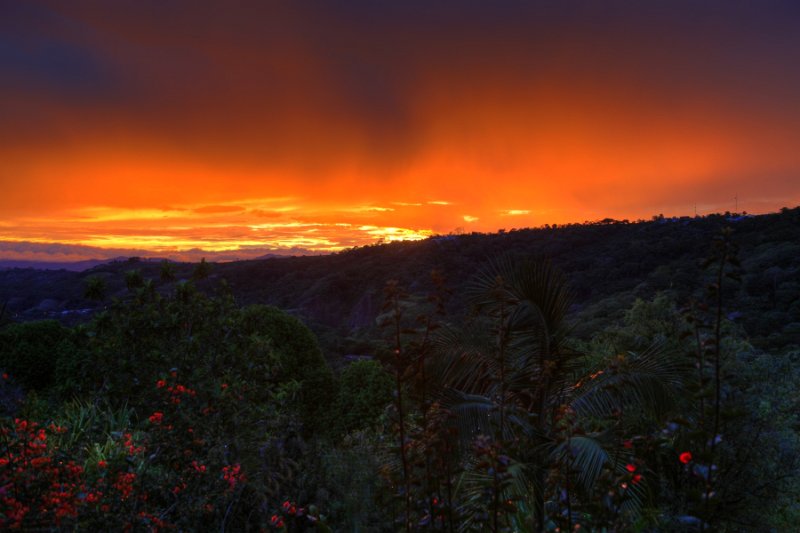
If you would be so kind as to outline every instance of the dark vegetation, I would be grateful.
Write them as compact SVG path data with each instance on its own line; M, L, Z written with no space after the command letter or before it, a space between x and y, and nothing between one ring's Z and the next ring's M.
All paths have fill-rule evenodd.
M0 270L0 371L0 417L0 526L34 530L260 530L411 531L788 531L800 520L800 423L800 399L800 207L758 217L725 216L632 223L611 221L564 227L439 237L423 242L364 247L330 256L194 265L132 259L101 265L80 273L23 269Z

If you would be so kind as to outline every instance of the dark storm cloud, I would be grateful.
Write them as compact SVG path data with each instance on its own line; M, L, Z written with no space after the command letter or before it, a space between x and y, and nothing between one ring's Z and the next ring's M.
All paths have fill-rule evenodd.
M417 114L419 103L443 93L465 106L479 105L489 99L521 99L520 90L556 83L581 83L589 91L612 91L622 107L640 100L666 111L686 100L708 99L709 105L747 105L752 112L798 112L791 94L799 88L796 64L799 59L798 4L791 2L738 3L728 2L367 2L280 4L248 1L235 7L219 2L55 2L48 4L4 1L0 60L6 85L43 95L58 103L70 95L93 99L124 87L128 97L112 110L145 129L152 128L214 152L214 143L231 139L261 139L267 154L293 151L289 146L303 139L321 151L321 158L337 156L324 147L331 135L341 134L357 150L407 158L424 136L428 117Z
M15 88L21 91L48 92L57 98L68 99L74 98L85 99L102 97L103 93L114 89L115 74L112 69L113 64L102 61L92 44L83 44L76 39L81 32L88 31L86 27L45 7L23 2L3 2L0 7L0 68L4 89Z

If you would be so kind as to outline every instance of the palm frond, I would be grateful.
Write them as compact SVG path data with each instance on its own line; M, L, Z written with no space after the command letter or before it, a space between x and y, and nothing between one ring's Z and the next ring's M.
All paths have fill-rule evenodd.
M560 330L572 301L572 293L563 274L554 267L549 261L529 259L516 261L507 255L492 262L476 276L466 291L468 300L479 309L493 310L501 304L514 306L523 301L538 309L540 321L543 327L552 332Z
M485 337L478 334L479 328L474 328L467 330L457 330L453 328L444 328L436 334L433 341L434 356L429 359L430 379L436 383L442 389L448 389L453 388L467 392L476 393L487 393L496 368L496 362L491 356L492 348Z
M587 492L591 491L604 466L609 462L609 455L598 440L588 436L572 436L558 445L552 453L553 459L566 461L571 470L577 471L577 479L583 489Z
M486 523L488 519L487 509L491 502L492 494L493 476L485 471L477 469L473 462L462 474L459 478L456 485L456 500L461 502L458 509L461 520L458 531L485 531ZM516 503L518 509L532 509L536 487L533 473L527 465L513 461L506 472L511 476L503 483L504 487L501 496L502 501L510 500ZM523 522L526 513L517 511L517 516L511 515L508 519L515 524ZM513 531L525 531L516 527Z
M553 267L549 261L527 259L518 263L513 270L511 283L513 294L521 301L531 302L539 311L539 318L548 331L553 332L557 331L561 328L572 301L572 293L562 273Z
M591 416L606 416L616 411L630 409L642 410L659 416L673 408L682 382L681 378L682 370L664 350L662 344L655 344L639 355L632 353L625 357L619 357L607 369L595 372L574 386L571 407L580 414Z
M442 406L454 414L461 442L470 442L478 435L489 435L493 433L496 422L496 404L484 396L464 394L455 392L442 399Z

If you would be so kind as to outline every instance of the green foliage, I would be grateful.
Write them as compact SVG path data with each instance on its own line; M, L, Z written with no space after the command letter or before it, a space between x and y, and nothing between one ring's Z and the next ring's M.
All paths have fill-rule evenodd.
M78 350L72 331L53 320L15 324L10 324L0 329L0 367L28 388L43 390L54 384L54 370L61 360L70 357Z
M101 301L106 298L107 290L105 279L99 275L93 275L88 277L84 280L85 286L84 294L87 299L95 301Z
M341 372L337 405L337 410L339 414L338 422L342 431L347 432L369 428L375 425L378 419L384 412L386 407L392 400L392 394L393 382L391 377L378 362L368 360L352 362Z
M266 390L265 383L280 385L277 394L287 405L299 413L307 431L329 431L335 417L330 407L335 404L336 392L333 376L311 331L298 320L275 308L264 306L236 307L229 294L211 298L196 290L191 283L183 282L176 284L171 294L163 295L154 291L148 279L126 300L113 302L109 309L78 330L86 348L78 350L55 366L62 392L82 395L110 397L119 405L126 403L136 408L151 385L168 369L193 382L205 382L209 376L218 376L241 383L255 391Z
M336 388L332 373L322 354L314 334L297 319L274 307L261 305L252 305L242 309L237 319L237 327L241 336L255 341L262 340L267 341L274 351L277 358L276 379L281 382L296 382L298 386L298 403L302 419L311 427L320 429L330 428L333 423L331 406L335 403Z
M172 282L177 279L174 265L169 261L165 259L161 263L160 274L160 278L162 282Z
M474 435L476 430L493 436L492 447L500 447L520 468L508 469L509 479L497 480L497 467L488 489L496 500L517 502L528 518L516 518L543 530L550 521L567 530L580 523L586 526L613 525L626 514L637 515L642 499L626 499L624 508L614 499L593 507L590 502L602 502L601 493L617 493L622 460L615 450L623 433L618 414L624 411L655 418L669 412L670 401L680 388L680 374L661 349L656 347L628 356L615 356L602 361L602 365L585 374L581 354L574 352L566 340L566 318L572 297L564 277L546 262L504 260L490 267L477 280L470 297L487 316L488 339L448 336L443 345L451 362L445 374L444 385L462 392L462 400L452 408L470 416L458 418L461 435ZM501 515L497 503L486 509L497 521ZM572 514L582 512L593 518L580 519Z
M370 430L353 431L341 438L335 445L321 441L313 454L316 458L301 474L303 487L315 488L319 504L326 509L330 523L337 526L336 531L395 531L388 508L376 504L384 492L382 481L379 475L382 455L382 436Z
M125 284L128 290L131 291L144 287L144 279L140 270L138 269L133 269L125 272Z
M737 402L741 412L737 420L728 421L736 429L728 434L728 445L736 457L740 474L726 481L731 485L725 490L737 499L734 512L728 518L751 523L754 530L760 528L781 531L791 530L800 520L800 508L797 503L797 496L800 492L800 435L800 399L796 393L800 388L800 352L796 351L781 355L773 355L757 351L743 343L730 365L731 383L739 395Z
M192 274L192 279L200 281L208 278L211 272L212 268L210 264L206 262L205 258L201 258L201 260L195 267Z
M56 457L69 458L75 481L82 488L59 497L70 505L58 520L83 529L104 530L165 524L185 530L212 529L246 530L271 528L270 513L281 513L281 500L297 488L297 472L309 460L305 443L298 433L325 433L328 428L312 417L335 405L335 383L312 333L299 321L272 307L236 308L230 295L206 296L187 283L177 284L170 295L156 292L150 280L134 285L127 300L114 300L108 310L74 332L54 322L15 325L3 330L3 346L15 346L15 360L37 369L55 369L63 396L77 396L52 417L70 431L59 431L36 464L50 464ZM3 478L4 486L12 486L19 495L23 488L49 484L49 471L36 468L26 471L27 463ZM26 526L38 520L54 520L36 501L36 489L11 503L21 506L12 524ZM311 523L325 531L321 513L302 508L290 513L284 508L285 520L301 530ZM31 392L20 413L41 421L53 408ZM45 365L36 359L68 340L75 351ZM105 470L115 489L104 487L100 470ZM32 373L19 376L47 385L43 377ZM0 463L0 476L8 473ZM309 402L321 403L312 410Z
M638 297L630 309L625 313L623 334L627 337L624 342L630 346L626 349L642 349L655 343L665 343L679 338L684 328L682 318L676 307L672 296L661 291L652 300L646 301Z

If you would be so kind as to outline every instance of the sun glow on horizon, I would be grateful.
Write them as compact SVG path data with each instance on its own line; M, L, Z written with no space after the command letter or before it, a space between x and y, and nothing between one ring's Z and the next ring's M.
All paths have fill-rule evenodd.
M271 253L284 254L329 253L367 244L423 239L435 234L434 230L376 223L376 219L397 210L373 205L316 207L300 210L294 205L282 205L283 202L300 202L297 197L265 200L251 199L206 205L194 204L140 209L91 206L67 210L50 219L46 217L31 217L21 220L20 225L0 224L0 243L6 243L0 254L17 259L27 257L21 249L25 244L38 245L37 251L31 250L29 256L41 256L45 247L54 246L59 250L56 260L63 260L64 245L83 249L75 252L75 260L93 259L107 251L112 254L122 251L133 251L143 256L198 257L204 253L232 258L246 258ZM420 207L421 203L405 207Z

